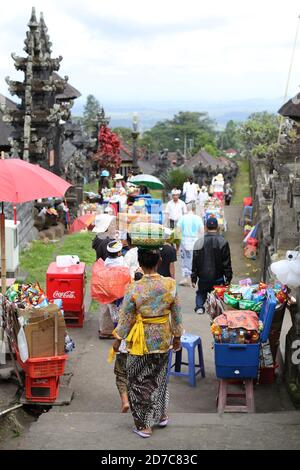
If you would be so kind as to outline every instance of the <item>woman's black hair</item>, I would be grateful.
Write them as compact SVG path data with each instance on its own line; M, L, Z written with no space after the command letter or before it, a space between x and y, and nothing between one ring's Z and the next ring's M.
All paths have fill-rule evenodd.
M138 250L138 260L139 264L143 269L143 267L147 269L152 269L157 266L160 259L160 254L159 250L144 249L140 248Z
M108 252L108 257L112 259L118 258L119 255L117 251L117 253L114 253Z
M127 237L127 242L128 246L130 246L131 248L132 244L132 240L130 235L127 231L127 235L126 239Z
M148 190L147 186L143 185L144 186L140 186L140 194L143 195L148 194Z

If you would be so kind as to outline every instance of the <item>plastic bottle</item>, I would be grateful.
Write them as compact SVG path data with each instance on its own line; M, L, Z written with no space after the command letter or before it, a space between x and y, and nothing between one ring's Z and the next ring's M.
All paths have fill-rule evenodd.
M244 344L245 342L245 331L241 329L239 332L238 339L237 337L237 342L240 344Z
M229 333L229 342L235 344L237 343L237 334L235 330L231 331Z
M229 333L226 327L224 330L223 328L222 335L222 343L229 343Z

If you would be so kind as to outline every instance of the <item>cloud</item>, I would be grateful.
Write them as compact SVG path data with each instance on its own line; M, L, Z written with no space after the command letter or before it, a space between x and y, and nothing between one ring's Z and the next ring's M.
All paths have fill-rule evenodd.
M34 0L37 12L43 11L53 46L53 56L64 55L59 73L69 75L69 81L85 95L93 93L103 101L110 100L139 99L180 100L205 98L215 100L226 99L230 100L260 97L272 98L282 95L285 87L299 9L298 0L289 0L285 8L270 0L254 0L245 7L245 3L238 0L212 0L205 2L198 0L153 0L149 1L125 0L51 0ZM14 70L11 51L23 56L23 43L31 10L32 0L10 0L0 18L0 93L8 94L4 78L7 74L22 80L22 74ZM290 88L292 95L297 92L300 79L300 46L297 47Z
M197 19L191 18L187 21L170 22L166 19L164 23L148 23L116 18L107 18L99 16L89 16L85 10L76 10L76 15L80 20L87 30L100 38L104 37L111 40L129 40L145 38L154 38L158 36L172 35L201 30L213 30L221 28L228 24L229 19L218 17L210 17ZM74 19L74 11L72 15Z

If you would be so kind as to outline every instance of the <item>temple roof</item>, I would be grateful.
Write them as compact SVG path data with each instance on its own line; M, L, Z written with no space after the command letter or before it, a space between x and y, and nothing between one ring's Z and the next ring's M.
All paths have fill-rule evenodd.
M279 110L278 113L284 117L288 117L296 121L300 120L300 93L298 93L298 94L285 103Z
M2 148L6 147L10 148L10 144L8 140L13 130L13 128L7 123L2 121L3 114L0 108L0 147ZM10 109L15 109L17 106L17 104L8 98L7 99L4 95L0 94L0 104L5 106Z
M228 158L224 157L215 157L211 155L206 151L204 150L200 150L197 154L187 161L186 166L191 169L193 169L199 165L201 163L204 168L209 166L214 170L222 168L229 167L233 164L232 163Z
M78 90L68 83L67 83L63 93L59 94L56 95L56 100L62 101L67 100L75 99L80 97L82 95L81 94ZM52 77L56 80L61 80L62 78L60 75L55 72L53 72Z

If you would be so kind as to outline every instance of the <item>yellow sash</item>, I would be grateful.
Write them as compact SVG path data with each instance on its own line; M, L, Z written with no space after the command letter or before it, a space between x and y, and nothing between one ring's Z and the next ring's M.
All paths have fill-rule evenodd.
M169 322L169 315L165 315L161 317L153 317L143 318L141 314L137 314L135 323L128 335L125 341L132 343L131 349L130 350L130 354L140 356L148 353L148 349L146 344L144 332L144 323L149 324L163 324ZM108 362L112 362L114 358L116 353L114 351L111 347L108 358Z

